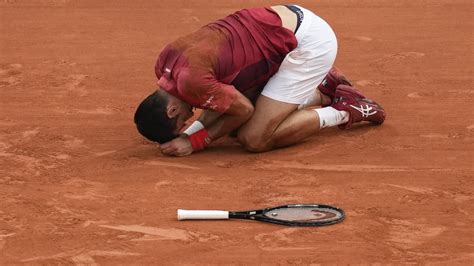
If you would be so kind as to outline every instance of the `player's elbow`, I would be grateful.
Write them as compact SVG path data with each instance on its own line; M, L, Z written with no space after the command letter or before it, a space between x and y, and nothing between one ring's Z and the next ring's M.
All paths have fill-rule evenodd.
M245 121L245 122L249 120L252 116L254 112L254 106L251 104L247 104L242 110L242 117Z
M242 123L242 124L249 120L252 116L254 112L254 107L252 103L246 98L242 95L239 96L232 104L226 112L228 115L233 117L233 118L236 122L238 121Z

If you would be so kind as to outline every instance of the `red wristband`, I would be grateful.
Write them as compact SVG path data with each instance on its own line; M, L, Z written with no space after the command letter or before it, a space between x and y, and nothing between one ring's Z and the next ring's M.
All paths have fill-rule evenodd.
M194 151L197 151L202 150L211 143L208 132L206 129L202 129L190 135L189 138L190 141Z

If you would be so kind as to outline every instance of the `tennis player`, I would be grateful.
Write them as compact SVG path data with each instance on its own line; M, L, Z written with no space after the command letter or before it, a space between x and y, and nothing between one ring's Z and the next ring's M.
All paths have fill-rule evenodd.
M190 34L180 38L165 47L160 54L155 67L159 88L145 99L138 107L134 119L139 132L148 139L159 143L163 154L174 156L185 156L204 149L213 141L232 132L237 132L237 139L247 151L262 152L296 143L324 128L338 126L345 129L358 122L368 121L374 124L382 124L386 114L382 107L356 90L340 71L333 67L338 47L336 37L332 29L324 20L305 8L293 5L262 8L243 9L225 18L209 24ZM198 119L185 129L186 122L193 116L193 108L204 109Z

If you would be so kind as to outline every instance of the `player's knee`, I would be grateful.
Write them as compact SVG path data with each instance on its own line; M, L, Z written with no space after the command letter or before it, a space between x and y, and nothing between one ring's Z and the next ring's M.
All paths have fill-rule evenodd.
M251 143L245 143L243 146L245 149L246 150L250 152L257 153L264 152L269 150L268 145L265 143L249 142Z
M239 142L241 143L245 150L246 150L250 152L255 152L255 153L267 151L269 150L269 146L267 142L264 140L260 138L252 137L248 135L243 134L239 134L238 137Z

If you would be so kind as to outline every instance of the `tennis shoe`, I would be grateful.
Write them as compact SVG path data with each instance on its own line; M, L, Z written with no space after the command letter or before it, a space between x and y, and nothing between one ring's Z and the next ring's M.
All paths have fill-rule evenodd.
M340 111L345 111L349 113L349 119L348 123L338 126L342 129L347 129L351 127L353 123L367 121L378 125L383 123L385 119L386 115L385 111L382 106L381 106L374 101L365 97L364 95L353 87L345 85L339 85L336 90L335 95L333 102L331 106L336 109Z
M320 92L328 96L333 100L336 90L337 86L341 85L341 84L345 85L352 86L351 82L347 79L339 69L335 67L332 67L329 72L323 80L321 84L317 87Z

